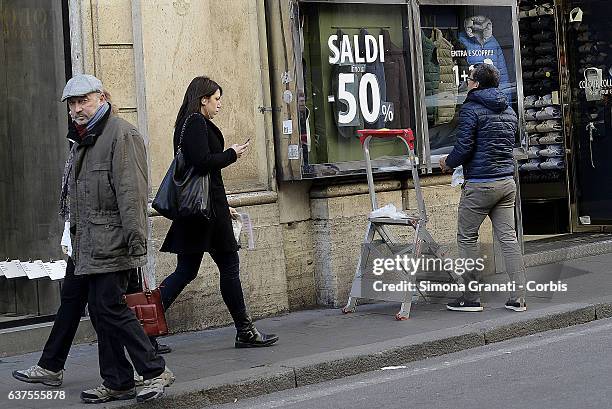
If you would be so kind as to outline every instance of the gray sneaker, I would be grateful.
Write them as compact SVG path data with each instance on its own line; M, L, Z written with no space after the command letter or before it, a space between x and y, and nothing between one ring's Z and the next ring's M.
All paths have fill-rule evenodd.
M175 377L172 372L166 366L164 372L155 378L144 381L144 388L140 391L136 397L137 402L144 402L155 399L159 398L163 396L165 387L169 387L175 381Z
M144 381L143 377L136 372L136 370L134 370L134 382L136 387L140 387L144 385Z
M505 303L505 307L506 309L518 312L523 312L527 310L527 306L525 300L523 299L518 299L516 300L509 300Z
M18 380L29 383L41 383L45 385L52 386L60 386L63 381L63 369L57 372L53 372L43 368L38 365L36 365L24 370L17 370L12 373L13 377Z
M136 395L136 389L134 388L129 389L125 390L115 390L108 388L104 385L100 385L100 386L86 391L82 391L80 396L82 401L86 403L101 403L116 400L122 400L133 399Z

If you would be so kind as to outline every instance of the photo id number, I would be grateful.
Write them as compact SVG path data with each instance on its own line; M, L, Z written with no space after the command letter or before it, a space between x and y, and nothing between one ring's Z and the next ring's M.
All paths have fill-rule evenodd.
M11 390L8 394L8 400L45 400L66 399L66 392L62 390L60 391L41 391L37 390L29 391L15 391Z

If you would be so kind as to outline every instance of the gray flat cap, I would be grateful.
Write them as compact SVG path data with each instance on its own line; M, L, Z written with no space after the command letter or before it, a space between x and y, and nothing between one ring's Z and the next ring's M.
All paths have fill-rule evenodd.
M71 78L67 83L63 91L61 102L65 101L67 98L77 96L82 96L92 92L102 92L103 88L102 82L94 76L86 74L78 74Z

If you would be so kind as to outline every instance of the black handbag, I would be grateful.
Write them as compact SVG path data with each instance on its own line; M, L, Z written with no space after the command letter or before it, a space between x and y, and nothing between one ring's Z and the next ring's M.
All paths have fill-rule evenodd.
M186 126L195 113L190 115L185 121L181 131L179 145L175 156L160 186L151 206L163 216L172 220L191 217L201 217L209 220L214 216L210 194L210 174L202 175L198 174L194 167L186 162L182 149L182 141Z

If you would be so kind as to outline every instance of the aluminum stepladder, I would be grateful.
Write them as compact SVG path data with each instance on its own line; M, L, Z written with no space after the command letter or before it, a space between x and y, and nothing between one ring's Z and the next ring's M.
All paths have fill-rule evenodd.
M414 151L414 136L411 129L391 130L357 130L364 151L367 179L372 211L377 210L378 206L374 184L369 145L373 138L383 139L398 138L402 140L408 152L418 211L417 214L397 218L368 216L368 222L347 305L342 310L343 314L356 311L358 299L363 298L402 302L400 310L395 316L396 320L405 320L409 318L412 300L415 291L405 291L392 298L375 298L370 295L363 297L364 273L371 255L382 255L374 246L376 232L382 238L376 242L385 248L393 257L407 255L417 260L424 253L440 258L444 258L447 250L435 241L426 228L427 216L420 181L417 161ZM414 229L412 242L402 243L391 233L387 227L393 225ZM401 275L416 286L416 276L402 270ZM455 281L455 277L448 271L451 280Z

